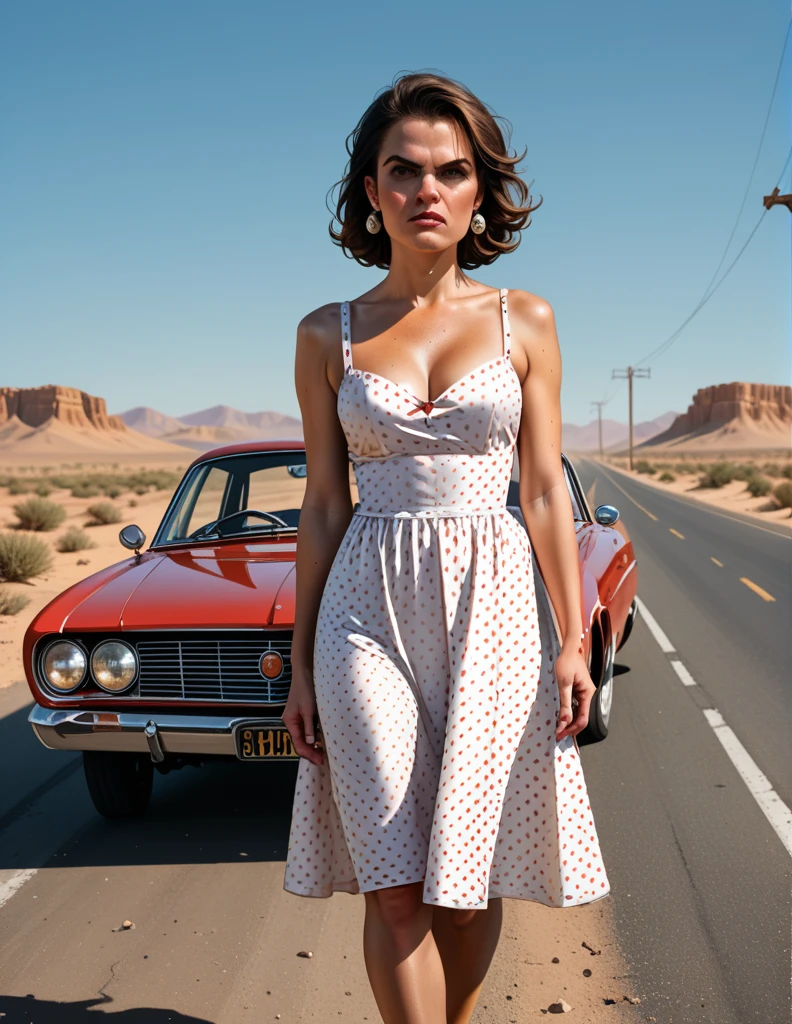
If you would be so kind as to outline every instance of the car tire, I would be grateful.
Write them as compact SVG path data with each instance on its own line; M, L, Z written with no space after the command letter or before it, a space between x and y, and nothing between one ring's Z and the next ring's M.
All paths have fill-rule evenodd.
M600 741L606 738L608 734L613 692L613 682L616 647L615 640L612 635L602 657L604 662L601 680L591 701L588 725L584 731L589 739L595 741Z
M133 818L143 813L148 806L153 784L153 764L149 755L130 752L100 751L83 751L83 764L88 789L96 810L105 817L113 819Z

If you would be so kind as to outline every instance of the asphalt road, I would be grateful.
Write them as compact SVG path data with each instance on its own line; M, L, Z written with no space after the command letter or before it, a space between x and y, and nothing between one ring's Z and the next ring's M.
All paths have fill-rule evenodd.
M669 495L587 458L575 461L585 491L594 495L592 506L609 502L619 509L633 541L639 568L638 594L676 650L665 654L640 614L628 644L617 654L610 736L603 743L583 748L583 758L604 857L614 885L614 905L619 936L640 988L648 993L644 1007L659 1020L689 1024L782 1024L790 1020L790 856L708 722L703 709L717 709L788 808L792 805L792 760L789 755L792 718L790 534ZM685 686L670 660L680 659L697 685ZM748 580L776 600L767 600L740 578Z
M585 490L620 509L633 539L639 565L639 596L673 644L676 653L665 653L640 615L628 644L618 653L610 734L605 742L582 747L583 764L612 890L611 902L633 989L641 995L641 1017L663 1024L783 1024L790 1019L790 856L703 713L717 708L786 806L792 803L789 750L790 704L790 542L788 536L665 494L589 460L575 460ZM25 690L18 686L0 691L0 907L0 1021L4 1024L90 1024L101 1010L129 1024L204 1024L224 1020L323 1020L321 1006L335 1006L333 1019L378 1020L359 956L363 901L340 894L330 900L302 901L281 891L290 810L289 777L271 779L265 766L220 765L158 777L150 814L141 822L109 823L96 816L85 790L79 756L44 750L28 728ZM680 659L697 685L684 686L671 660ZM601 1020L621 1020L617 1007L603 1007ZM314 950L315 960L294 957L300 947ZM122 929L124 919L141 921L141 928ZM741 576L776 600L765 600Z

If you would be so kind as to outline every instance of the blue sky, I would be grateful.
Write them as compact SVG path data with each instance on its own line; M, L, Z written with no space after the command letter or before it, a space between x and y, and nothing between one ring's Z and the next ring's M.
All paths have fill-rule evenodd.
M344 171L346 136L372 98L400 71L432 69L461 80L513 125L512 145L528 152L522 169L539 206L517 252L472 275L492 285L527 289L549 300L555 312L563 358L562 418L581 425L596 415L590 402L613 396L602 415L627 421L627 387L611 380L611 369L636 364L674 331L696 306L724 251L751 173L790 17L789 0L727 2L672 0L664 4L556 2L434 5L280 4L233 0L58 2L7 0L0 9L0 386L69 385L106 398L110 413L145 404L175 416L216 404L299 415L293 381L295 324L312 307L361 294L383 275L346 259L327 237L326 192ZM635 382L636 421L685 408L698 387L735 380L775 383L790 382L790 213L778 206L769 211L729 278L668 351L649 363L652 378ZM750 193L724 268L762 216L762 197L775 187L790 148L791 41ZM788 167L780 190L792 192L792 170Z

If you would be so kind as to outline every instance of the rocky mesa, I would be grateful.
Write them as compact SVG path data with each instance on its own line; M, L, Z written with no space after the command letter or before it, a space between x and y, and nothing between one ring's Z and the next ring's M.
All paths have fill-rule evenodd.
M639 447L644 448L662 445L677 447L695 444L732 446L736 448L753 446L788 447L792 444L792 386L784 385L734 382L699 388L686 412L677 416L668 429L656 435Z
M35 428L41 427L53 419L72 427L127 432L127 426L118 415L108 415L105 399L90 395L79 389L55 385L46 385L30 388L0 387L0 426L15 417L24 425Z

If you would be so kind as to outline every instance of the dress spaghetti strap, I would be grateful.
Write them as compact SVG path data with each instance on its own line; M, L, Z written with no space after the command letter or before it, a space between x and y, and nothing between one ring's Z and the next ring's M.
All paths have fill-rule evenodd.
M503 355L507 358L510 354L510 324L508 315L507 300L507 289L501 287L500 292L503 331L503 342L504 350Z
M351 348L350 303L347 301L341 303L341 329L343 353L344 373L346 374L352 371L353 367L352 363Z

